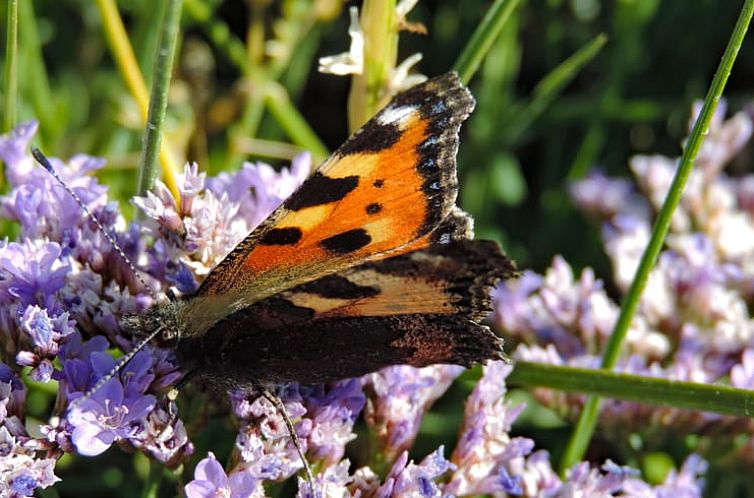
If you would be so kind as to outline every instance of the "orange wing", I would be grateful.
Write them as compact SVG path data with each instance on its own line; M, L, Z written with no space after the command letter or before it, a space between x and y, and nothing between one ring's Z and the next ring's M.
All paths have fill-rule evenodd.
M207 277L196 296L225 301L227 306L238 309L290 288L363 262L421 248L430 243L432 233L455 208L457 185L455 158L458 146L459 127L474 107L473 98L456 75L451 73L429 80L402 93L350 138L279 208L231 252Z

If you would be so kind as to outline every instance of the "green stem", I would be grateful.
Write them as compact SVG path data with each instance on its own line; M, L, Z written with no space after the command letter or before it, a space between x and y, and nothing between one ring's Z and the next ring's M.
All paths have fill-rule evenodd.
M604 34L600 34L591 41L561 63L551 71L535 86L529 103L509 119L516 124L509 134L509 143L516 143L534 120L540 116L561 93L564 89L599 52L607 42L607 38Z
M283 129L293 143L311 152L314 165L328 158L329 152L290 100L287 93L283 87L268 81L265 93L265 105L272 116Z
M149 109L145 130L138 184L138 194L144 196L147 191L151 190L159 174L159 159L162 131L165 119L170 81L180 25L181 12L183 0L168 0L164 14L152 81Z
M34 9L34 2L28 1L21 1L19 7L19 14L18 18L19 24L20 48L23 53L22 57L25 62L20 68L25 82L28 86L23 89L29 94L33 107L34 116L40 121L40 134L38 143L43 144L51 137L56 136L60 127L64 126L65 120L59 120L55 114L56 104L53 98L45 64L43 59L41 46Z
M10 131L14 126L16 119L17 77L18 30L18 5L17 0L8 0L7 5L7 25L4 76L5 100L4 107L3 126L2 130L6 132Z
M453 70L457 72L463 82L467 84L476 72L482 61L489 51L516 7L520 4L520 0L495 0L480 24L471 37L453 66Z
M650 272L660 254L673 212L681 198L683 189L726 83L732 67L740 48L754 12L754 0L746 0L709 89L699 116L693 128L669 191L657 217L649 243L642 257L629 290L623 302L617 322L604 352L601 367L605 369L613 368L619 356L622 344L639 303ZM569 441L561 463L561 471L568 468L582 459L596 425L600 404L600 398L593 396L588 399Z
M155 459L149 459L149 472L143 489L141 494L142 498L157 498L161 480L162 480L164 469L163 465Z
M654 405L716 413L741 417L754 417L754 391L736 388L726 385L704 384L613 372L606 370L568 367L526 362L516 362L514 369L506 380L508 386L535 387L545 387L568 392L575 392Z
M364 0L360 21L364 39L363 73L354 75L349 95L348 106L349 131L353 133L385 105L391 96L385 91L387 87L397 60L398 30L398 21L396 13L396 0Z

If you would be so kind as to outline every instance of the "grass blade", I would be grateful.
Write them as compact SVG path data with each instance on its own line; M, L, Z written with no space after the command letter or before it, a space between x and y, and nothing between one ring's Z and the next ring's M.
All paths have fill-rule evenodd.
M746 0L732 33L720 63L708 91L702 108L693 128L667 196L658 214L650 239L639 264L634 279L624 300L614 329L604 352L601 367L605 369L611 369L617 361L623 341L639 304L640 297L645 287L651 270L654 266L659 255L669 228L672 215L681 198L682 192L711 120L741 46L754 12L754 0ZM591 396L587 401L566 448L561 464L561 472L582 459L588 445L597 422L601 398Z

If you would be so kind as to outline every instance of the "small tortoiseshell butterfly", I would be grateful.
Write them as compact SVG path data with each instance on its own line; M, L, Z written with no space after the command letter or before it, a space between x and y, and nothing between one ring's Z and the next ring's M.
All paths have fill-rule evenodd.
M460 126L474 107L474 99L455 73L433 78L400 94L326 160L308 180L243 241L207 277L194 295L151 308L146 314L127 317L126 326L145 335L157 332L159 344L173 347L184 371L220 387L290 383L312 384L367 374L389 365L404 364L420 367L440 363L465 365L503 357L502 340L480 322L489 311L489 292L495 283L516 273L513 266L494 241L472 240L472 218L455 205L458 191L455 160Z
M129 315L122 320L129 330L146 338L88 393L96 391L154 336L161 345L174 348L186 379L199 377L215 388L251 386L266 390L266 386L290 382L309 385L367 374L390 365L403 364L419 367L440 363L464 365L504 358L502 340L480 322L490 310L489 292L496 282L514 275L516 270L494 241L473 240L472 218L455 205L458 190L455 161L460 126L475 106L473 97L454 72L431 79L398 95L337 150L329 159L210 273L195 294L153 307L143 315ZM33 151L37 159L62 183L40 150ZM100 227L117 250L117 243Z

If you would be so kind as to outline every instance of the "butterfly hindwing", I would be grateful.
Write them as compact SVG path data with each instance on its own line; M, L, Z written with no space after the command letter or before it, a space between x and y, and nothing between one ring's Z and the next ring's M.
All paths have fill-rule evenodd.
M455 74L446 74L409 89L398 96L346 142L279 208L230 253L206 279L197 293L198 297L222 297L228 307L238 309L296 285L368 260L382 258L411 244L411 250L428 245L431 231L454 209L457 192L455 159L460 125L474 107L473 98Z
M406 364L419 367L437 363L469 364L487 359L501 358L501 341L490 329L477 323L489 312L489 290L499 279L511 276L516 271L495 242L488 241L458 240L386 259L361 264L301 285L260 301L230 316L208 331L201 341L179 343L178 354L194 360L198 357L222 358L214 367L215 382L241 382L245 379L266 382L296 381L313 384L329 380L358 376L391 364ZM199 346L203 351L192 351Z

